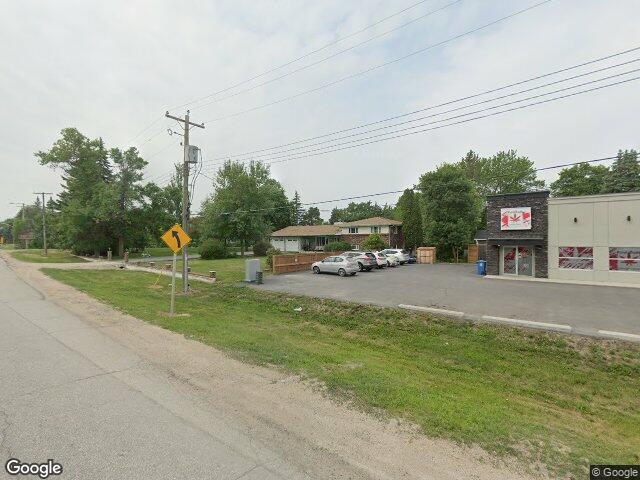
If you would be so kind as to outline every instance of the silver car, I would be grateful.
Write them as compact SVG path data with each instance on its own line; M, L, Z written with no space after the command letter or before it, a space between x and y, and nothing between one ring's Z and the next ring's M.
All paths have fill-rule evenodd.
M330 256L321 261L316 262L312 264L312 271L317 274L322 273L335 273L343 277L349 275L355 275L358 271L358 265L355 259L347 258L340 256Z
M410 255L408 251L403 249L396 249L389 248L381 251L388 256L393 254L397 258L401 266L410 261Z
M353 259L357 264L360 271L371 271L372 269L377 267L377 263L375 255L371 252L353 251L341 253L341 256L347 259Z

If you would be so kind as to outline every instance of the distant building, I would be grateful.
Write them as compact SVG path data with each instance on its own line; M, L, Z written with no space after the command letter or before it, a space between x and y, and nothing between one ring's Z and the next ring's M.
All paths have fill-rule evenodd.
M352 222L339 222L333 225L301 226L288 226L271 234L271 245L283 252L294 252L323 250L326 244L337 241L344 241L350 243L353 249L358 250L371 233L378 233L389 247L400 248L404 247L404 239L402 233L402 222L381 217L373 217Z

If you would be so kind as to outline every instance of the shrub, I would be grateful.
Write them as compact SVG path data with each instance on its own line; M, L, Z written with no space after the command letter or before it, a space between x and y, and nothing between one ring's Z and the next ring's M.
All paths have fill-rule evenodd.
M222 259L230 257L230 252L227 246L221 241L217 239L208 239L203 241L199 248L199 252L202 259Z
M351 244L347 242L343 241L337 241L339 242L334 242L326 244L324 247L324 251L327 252L340 252L347 251L351 250Z
M282 254L282 252L278 249L273 247L268 249L266 253L267 257L266 261L269 268L270 269L272 270L273 266L273 256Z
M380 235L375 233L368 236L364 243L363 241L362 248L365 250L371 250L376 251L381 250L387 247L386 242L382 239Z
M264 256L268 253L267 252L271 247L271 243L264 241L259 241L254 244L253 248L253 252L255 256Z

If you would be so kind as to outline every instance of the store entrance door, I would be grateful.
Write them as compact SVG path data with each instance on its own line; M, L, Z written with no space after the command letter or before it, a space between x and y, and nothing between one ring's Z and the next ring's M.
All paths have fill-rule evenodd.
M501 274L509 275L532 276L534 275L534 252L533 247L519 246L507 246L502 247L501 258Z

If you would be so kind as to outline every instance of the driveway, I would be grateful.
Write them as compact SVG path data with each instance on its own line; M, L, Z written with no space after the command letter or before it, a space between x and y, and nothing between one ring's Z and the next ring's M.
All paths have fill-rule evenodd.
M260 288L270 290L385 306L411 305L464 312L467 317L493 316L570 326L573 333L598 334L600 330L640 335L640 290L635 288L579 285L483 278L475 275L475 264L442 264L428 265L416 264L369 272L363 272L354 277L343 278L332 275L315 275L309 272L270 276Z

